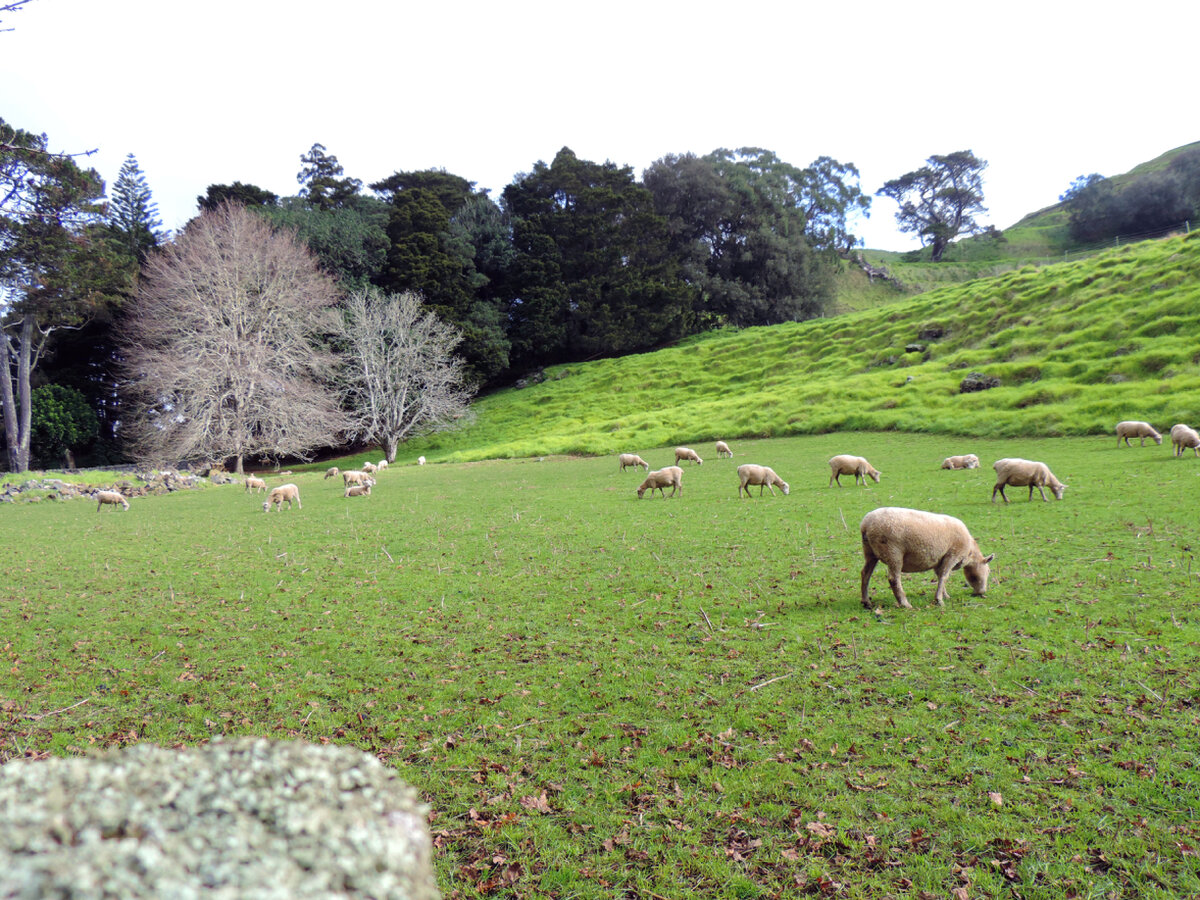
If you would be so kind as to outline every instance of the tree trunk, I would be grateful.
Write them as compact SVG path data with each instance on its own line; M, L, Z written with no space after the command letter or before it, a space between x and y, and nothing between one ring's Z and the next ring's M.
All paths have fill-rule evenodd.
M236 461L235 474L240 475L244 475L243 458L243 454L239 453L236 456Z
M0 380L0 406L2 406L4 428L8 458L8 469L13 472L21 471L17 468L18 428L18 421L12 381L12 365L15 354L13 350L10 336L5 332L0 332L0 337L3 341L3 346L0 350L3 354L3 370Z
M396 458L398 447L398 439L391 437L384 439L383 445L385 453L385 457L389 464L393 464Z
M13 349L12 340L8 334L3 335L4 370L0 379L0 403L3 407L4 430L8 449L8 463L10 471L15 473L27 471L29 466L31 427L31 396L30 375L32 367L32 347L35 322L33 316L28 314L22 319L17 347ZM16 362L16 383L14 388L12 366Z

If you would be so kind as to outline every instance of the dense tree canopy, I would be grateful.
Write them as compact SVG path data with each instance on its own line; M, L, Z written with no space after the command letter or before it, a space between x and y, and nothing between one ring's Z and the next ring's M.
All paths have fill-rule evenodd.
M1123 236L1137 236L1182 227L1188 222L1195 221L1200 210L1200 148L1179 153L1164 169L1125 178L1120 185L1097 174L1076 179L1060 199L1067 205L1072 237L1080 242L1097 242Z
M877 193L892 198L900 205L895 217L902 231L917 234L923 245L931 248L933 262L940 261L946 247L959 235L980 233L986 229L975 218L987 212L983 204L982 173L988 164L965 149L942 156L935 155L927 158L927 165L887 182Z
M197 196L197 204L200 211L214 212L227 201L247 206L272 206L279 202L279 195L255 185L235 181L232 185L220 184L212 184L207 187L205 195Z

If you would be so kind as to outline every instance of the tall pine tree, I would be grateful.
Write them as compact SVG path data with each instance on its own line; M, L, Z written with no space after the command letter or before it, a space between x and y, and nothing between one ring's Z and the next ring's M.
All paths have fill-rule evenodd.
M158 246L162 235L162 223L158 216L157 204L153 201L150 189L134 155L130 152L123 163L114 186L108 216L109 227L118 245L141 264L150 250Z

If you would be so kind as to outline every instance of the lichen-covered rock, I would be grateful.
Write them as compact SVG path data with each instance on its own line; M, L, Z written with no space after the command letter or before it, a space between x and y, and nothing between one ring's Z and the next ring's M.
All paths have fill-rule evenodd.
M976 392L991 389L1000 386L1001 381L998 377L986 375L975 372L970 372L960 383L960 393L965 393Z
M425 900L439 896L433 875L426 812L415 793L374 757L351 748L242 738L178 751L142 744L96 757L11 761L0 767L0 898L271 898L362 897Z

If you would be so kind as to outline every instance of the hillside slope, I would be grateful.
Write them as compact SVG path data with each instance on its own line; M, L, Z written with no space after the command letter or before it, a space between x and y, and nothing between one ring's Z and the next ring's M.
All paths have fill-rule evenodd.
M411 442L402 449L403 457L462 460L571 453L600 454L714 440L853 430L891 430L1000 437L1109 433L1120 418L1146 419L1165 429L1178 421L1200 423L1200 233L1114 249L1094 258L1041 267L1030 266L990 279L951 285L885 307L809 322L707 334L658 352L549 369L544 383L487 396L475 405L476 422L462 431ZM1000 379L999 388L960 394L960 384L970 372Z

